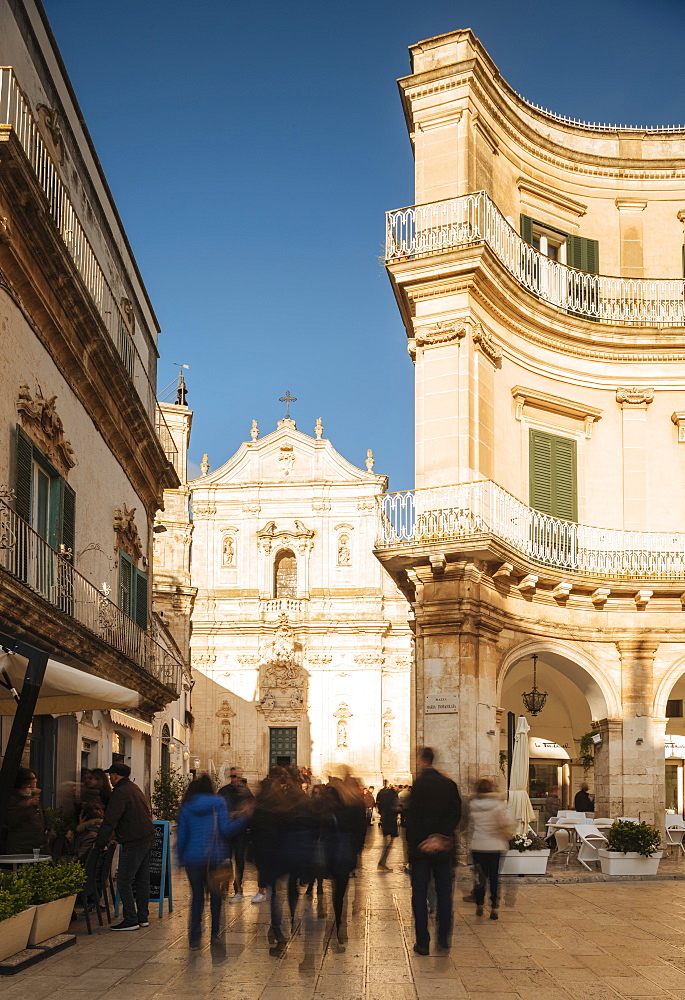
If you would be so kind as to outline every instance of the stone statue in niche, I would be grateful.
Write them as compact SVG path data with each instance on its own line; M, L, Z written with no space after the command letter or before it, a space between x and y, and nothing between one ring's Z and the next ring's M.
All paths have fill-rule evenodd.
M346 566L351 564L351 556L349 544L349 536L346 534L340 534L338 541L338 564Z
M231 746L231 729L229 719L224 719L221 728L221 748L227 748Z
M343 718L339 718L337 725L337 746L341 748L347 748L348 744L348 735L347 720Z
M383 724L382 749L385 750L390 750L392 745L391 721L385 721Z
M234 558L235 554L234 547L234 538L230 535L225 535L223 543L223 566L230 566L234 565Z

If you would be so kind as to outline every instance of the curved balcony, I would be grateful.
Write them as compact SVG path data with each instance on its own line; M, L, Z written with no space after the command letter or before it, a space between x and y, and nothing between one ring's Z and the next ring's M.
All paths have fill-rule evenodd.
M587 526L549 516L527 506L493 482L485 480L461 485L434 488L377 497L377 525L376 548L382 550L426 544L494 537L525 558L543 567L621 581L685 580L685 532L638 532Z
M525 242L506 220L486 193L481 191L453 199L391 211L386 214L386 264L454 250L476 243L486 243L520 286L547 303L584 319L620 325L627 324L655 326L685 326L685 279L633 279L589 274L550 259Z

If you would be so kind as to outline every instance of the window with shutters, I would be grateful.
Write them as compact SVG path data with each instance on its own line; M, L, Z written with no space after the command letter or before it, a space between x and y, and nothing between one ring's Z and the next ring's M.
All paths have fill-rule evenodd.
M146 630L148 626L148 576L136 568L127 553L119 549L119 607L142 628Z
M530 506L546 514L569 521L577 522L577 470L576 441L545 432L531 429L529 443L529 467L530 471L529 500Z
M18 424L16 430L16 441L15 510L48 544L73 560L75 536L75 492Z
M549 258L591 274L599 274L599 245L598 241L567 233L522 214L520 218L520 236L528 243Z

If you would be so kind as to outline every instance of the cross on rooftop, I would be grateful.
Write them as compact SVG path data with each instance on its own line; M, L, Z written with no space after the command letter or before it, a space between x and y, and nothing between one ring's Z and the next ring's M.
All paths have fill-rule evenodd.
M285 415L286 419L290 419L289 407L291 403L297 401L297 397L291 396L288 389L284 397L280 397L279 401L286 403L286 413Z

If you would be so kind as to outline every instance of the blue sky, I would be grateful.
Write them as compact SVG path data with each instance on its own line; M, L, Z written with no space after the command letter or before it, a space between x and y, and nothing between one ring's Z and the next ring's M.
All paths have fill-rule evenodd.
M173 380L173 362L185 362L194 418L190 457L196 466L206 451L213 469L224 462L248 436L253 417L267 434L284 411L279 399L287 389L299 399L292 409L300 429L311 434L317 417L322 416L326 435L346 458L362 467L369 446L393 491L413 486L413 371L391 289L380 263L386 210L413 203L413 164L395 80L409 72L408 45L457 28L472 27L512 86L529 99L559 113L593 121L660 125L685 122L684 0L580 0L566 4L481 0L477 5L445 0L267 0L43 0L58 43L161 324L159 386Z

